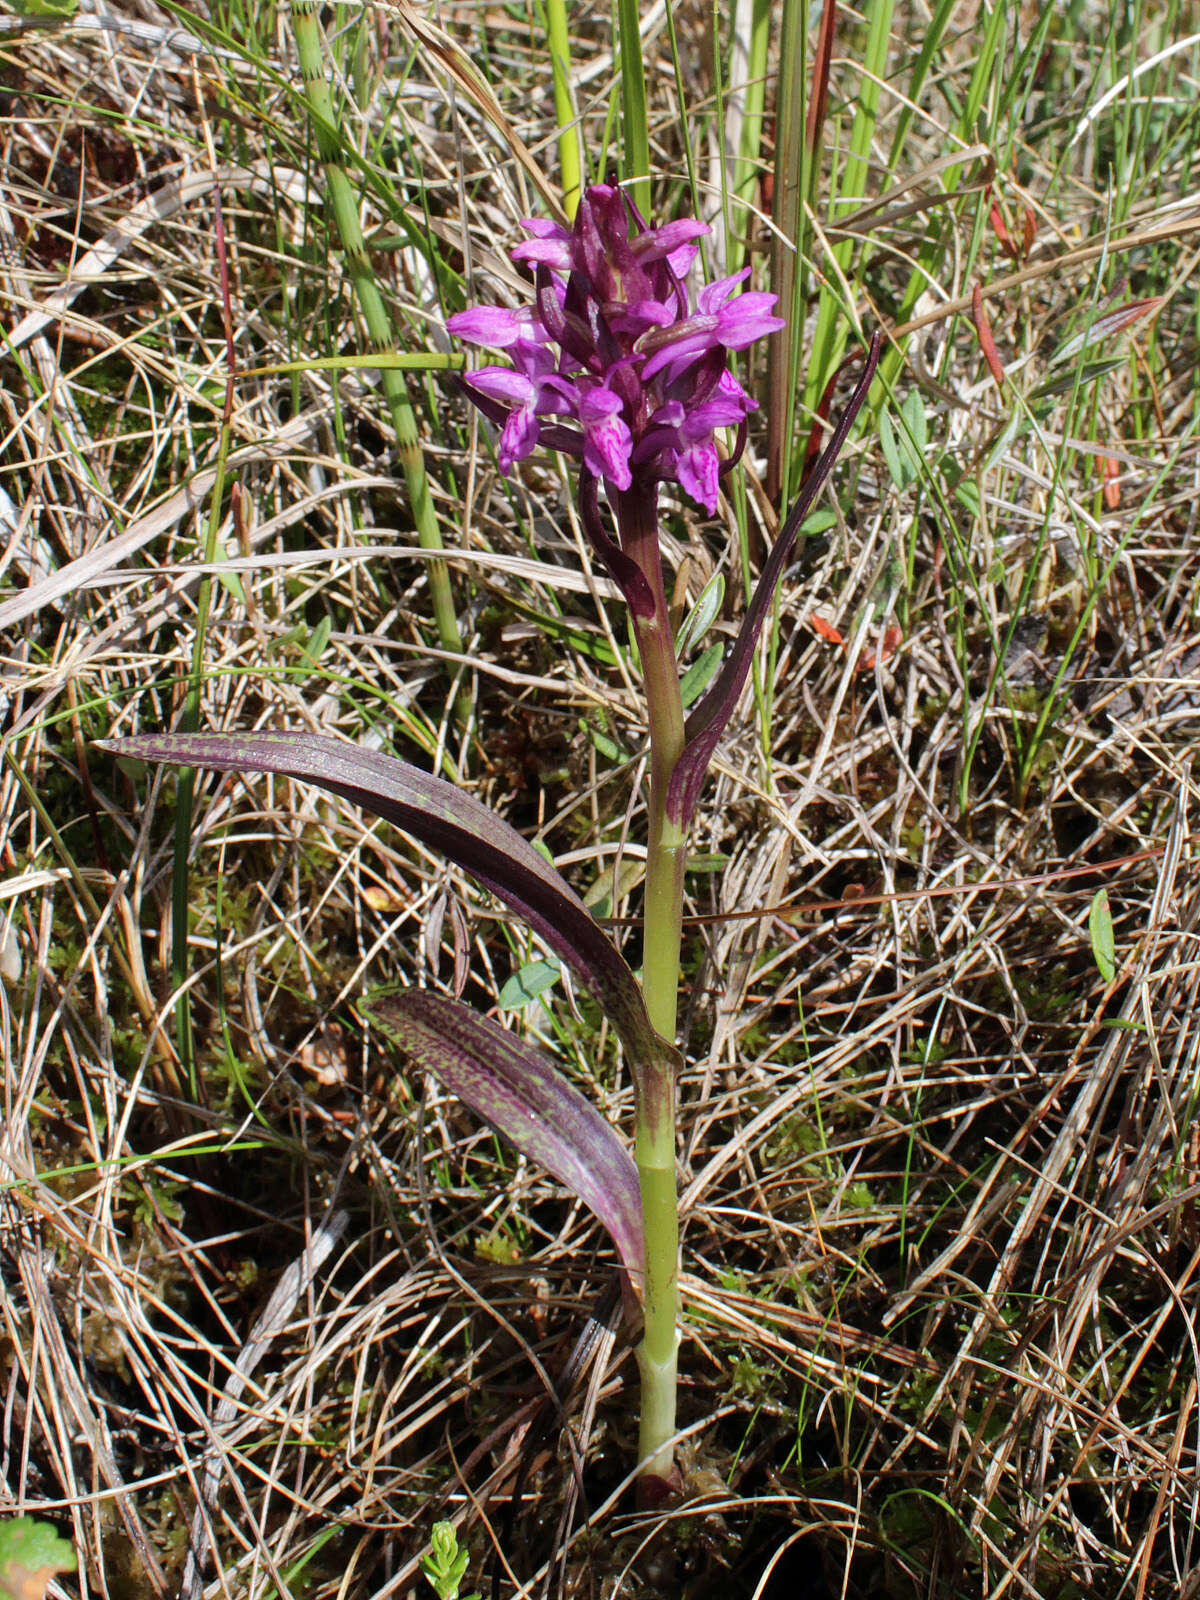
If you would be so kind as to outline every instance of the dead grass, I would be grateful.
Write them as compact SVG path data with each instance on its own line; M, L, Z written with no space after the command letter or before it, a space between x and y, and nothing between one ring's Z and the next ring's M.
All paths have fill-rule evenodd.
M1 853L6 961L0 1193L0 1506L41 1513L74 1534L87 1594L390 1596L422 1592L418 1563L436 1517L453 1517L473 1552L469 1585L506 1594L1113 1597L1197 1596L1197 985L1200 909L1190 837L1197 696L1196 204L1187 141L1166 138L1116 228L1090 153L1029 115L1018 195L1041 225L1028 263L973 256L1010 383L1030 394L1083 304L1126 274L1165 305L1119 367L1078 402L1065 392L1020 435L980 356L959 261L985 211L936 194L937 104L872 193L859 313L887 320L934 214L951 241L897 394L921 393L930 439L927 475L899 491L872 435L841 470L843 517L784 580L769 759L749 699L720 755L695 840L723 869L692 874L683 1143L687 1501L653 1516L631 1510L633 1366L602 1306L610 1266L589 1219L432 1086L398 1080L353 1010L367 981L436 982L490 1004L530 945L436 858L289 783L201 780L194 818L189 936L199 1081L192 1095L177 1050L170 964L175 777L131 778L88 750L90 738L171 723L187 682L227 375L207 136L218 156L237 361L220 562L204 644L203 724L301 726L377 742L467 781L568 866L582 891L618 872L610 909L637 955L640 712L621 622L577 532L568 484L546 460L501 481L473 419L438 380L411 379L461 609L473 723L457 726L445 662L427 642L425 569L390 460L388 415L370 372L262 373L263 367L361 350L289 81L290 37L232 12L219 19L242 50L202 42L150 3L51 29L7 26L0 145L4 374ZM504 252L533 206L528 173L460 83L451 107L432 43L382 11L365 34L351 138L380 180L367 231L415 230L376 261L413 350L442 346L435 260L491 296L520 292ZM533 26L450 6L440 20L489 70L512 128L552 180L553 108ZM609 1040L562 998L535 1025L624 1127L630 1094ZM727 635L740 606L733 511L716 528L673 522L667 563L693 598L717 566L730 572ZM650 30L655 158L677 177L682 145L664 34ZM598 129L612 72L606 14L579 20L578 93ZM1086 920L1098 887L1112 906L1116 975L1097 971ZM707 104L706 14L680 13L680 49ZM755 563L773 527L751 466L748 547ZM938 58L949 82L971 71L973 17ZM1119 463L1120 506L1102 502L1097 460ZM847 653L812 629L815 613L852 642ZM834 83L853 94L853 32ZM565 1429L544 1400L570 1388Z

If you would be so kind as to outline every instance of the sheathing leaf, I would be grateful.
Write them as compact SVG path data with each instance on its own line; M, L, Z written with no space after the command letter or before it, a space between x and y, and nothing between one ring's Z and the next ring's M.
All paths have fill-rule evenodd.
M363 1014L384 1036L405 1065L433 1075L528 1158L547 1171L587 1205L609 1233L635 1287L640 1287L644 1259L639 1179L631 1154L599 1112L562 1074L544 1053L461 1003L418 989L384 989L371 992L359 1005Z
M612 1021L636 1065L674 1053L652 1028L637 981L623 957L561 875L512 827L469 794L392 756L320 736L279 731L246 733L148 734L97 742L116 755L243 773L270 773L309 781L383 818L447 857L522 917L578 976Z

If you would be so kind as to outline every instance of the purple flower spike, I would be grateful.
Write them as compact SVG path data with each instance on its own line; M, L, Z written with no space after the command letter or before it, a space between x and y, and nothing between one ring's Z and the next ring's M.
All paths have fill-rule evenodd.
M682 282L709 227L688 217L649 228L619 188L601 183L585 191L572 230L535 218L522 224L529 238L511 251L514 258L536 269L536 304L525 310L479 307L448 319L448 330L471 343L505 351L514 365L507 384L496 366L465 376L465 387L489 417L500 423L499 463L505 473L540 443L575 456L613 494L654 495L658 482L672 481L712 515L724 466L715 441L717 428L737 429L739 454L753 403L725 368L728 355L783 327L768 293L734 293L749 273L740 273L703 288L693 302ZM575 428L542 421L551 414L569 418ZM611 549L600 554L612 572Z

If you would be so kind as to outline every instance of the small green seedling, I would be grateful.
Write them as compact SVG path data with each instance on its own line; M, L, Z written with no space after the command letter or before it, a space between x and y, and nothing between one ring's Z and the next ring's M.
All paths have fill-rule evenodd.
M432 1531L430 1553L421 1560L422 1570L440 1600L460 1600L459 1591L469 1560L468 1551L459 1549L455 1529L449 1521L438 1521ZM475 1593L461 1600L480 1600L479 1594Z
M68 1541L60 1537L53 1526L30 1517L18 1517L0 1525L0 1600L44 1600L48 1584L59 1573L76 1571L78 1564L76 1552Z

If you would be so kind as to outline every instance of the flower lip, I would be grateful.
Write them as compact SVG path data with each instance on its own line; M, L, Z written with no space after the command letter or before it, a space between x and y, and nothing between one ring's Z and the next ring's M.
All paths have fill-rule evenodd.
M622 416L623 402L617 394L602 384L583 386L586 380L580 380L579 419L584 431L584 461L589 470L622 490L628 489L632 483L630 460L633 439L628 425Z

